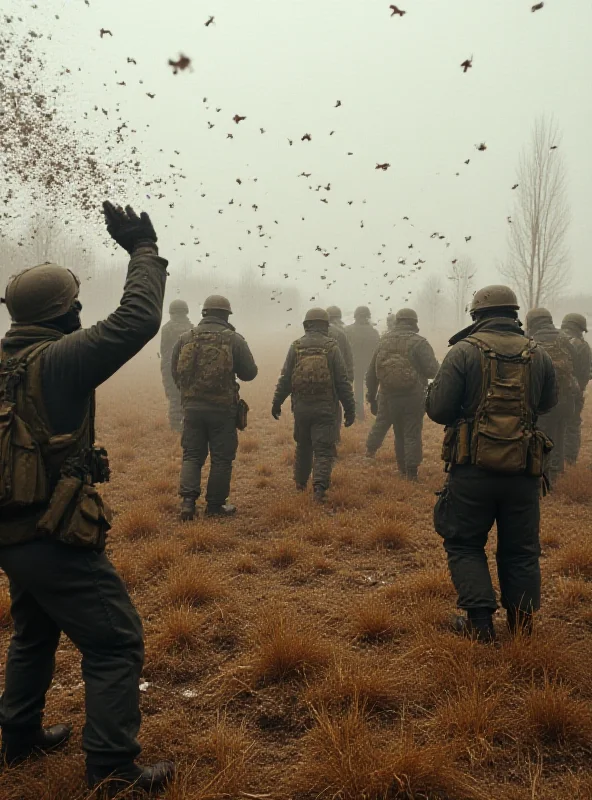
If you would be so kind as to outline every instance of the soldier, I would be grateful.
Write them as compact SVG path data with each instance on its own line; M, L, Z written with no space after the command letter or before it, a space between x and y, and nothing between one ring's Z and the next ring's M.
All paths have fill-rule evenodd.
M353 354L349 340L345 332L343 323L341 319L341 310L336 306L331 306L326 310L329 317L329 336L334 339L337 343L343 359L350 382L353 382L354 378ZM339 403L338 409L337 432L337 442L341 441L342 408Z
M363 420L365 416L364 401L364 383L367 370L380 339L380 336L372 324L370 310L365 306L359 306L354 313L354 323L345 328L353 351L354 367L354 388L356 407L356 415L358 419Z
M204 301L201 323L181 336L173 350L172 361L172 376L181 393L184 416L184 425L182 438L183 458L180 480L181 518L185 522L194 519L196 502L201 492L201 473L209 452L211 463L206 496L206 515L211 516L228 516L235 513L236 507L226 503L230 492L232 469L238 446L237 424L240 405L237 377L242 381L253 381L259 372L246 341L228 321L232 310L227 298L213 294Z
M586 387L590 379L590 374L592 366L592 354L589 344L584 338L584 333L587 333L587 321L585 316L577 313L569 313L563 319L561 329L568 337L575 351L575 375L578 385L573 415L567 421L565 440L565 458L568 464L574 465L578 459L581 442L581 416L584 405Z
M394 429L396 458L399 471L407 480L417 481L418 466L422 463L422 434L425 392L428 380L434 378L439 368L434 352L428 341L418 334L418 318L416 312L407 307L398 311L390 328L382 337L370 364L366 379L368 392L367 399L377 419L367 439L367 456L372 458L381 445L391 424Z
M552 487L558 476L564 472L566 430L568 421L573 418L579 389L575 376L576 351L568 336L554 326L551 313L545 308L534 308L527 313L526 324L528 334L545 349L551 358L556 373L559 396L559 401L553 410L541 417L539 426L553 442L554 446L550 454L546 474Z
M169 403L169 421L171 429L176 432L181 432L183 416L180 393L172 378L171 365L173 348L182 334L194 327L188 317L189 308L186 302L178 299L171 302L169 308L170 320L161 328L161 343L160 348L162 380L166 396Z
M0 711L3 759L10 764L21 762L31 754L50 751L66 743L71 731L65 724L41 727L46 693L52 681L57 649L62 631L81 652L87 717L83 735L88 784L92 789L111 777L107 791L111 796L132 784L147 791L161 789L174 772L170 762L142 768L134 763L141 750L136 737L140 728L139 685L144 653L142 625L124 585L103 550L110 515L92 483L109 479L105 452L94 447L94 391L157 335L161 321L167 262L158 256L157 236L147 214L138 217L128 205L125 211L104 203L107 231L131 256L121 306L105 320L84 331L80 322L79 281L69 270L49 263L27 269L8 282L5 300L13 324L0 346L0 566L9 577L15 631L9 648ZM15 446L27 441L27 450Z
M493 613L498 608L485 552L488 534L497 521L497 563L502 605L506 610L509 630L531 632L532 613L540 607L540 584L539 501L544 452L549 445L546 436L536 429L536 417L557 405L557 387L552 362L547 353L524 335L517 317L519 306L514 292L506 286L489 286L475 293L470 311L475 323L451 338L451 348L427 394L427 416L446 427L442 457L450 474L434 510L435 530L442 536L452 579L458 594L458 607L468 612L454 621L456 630L484 642L494 640Z
M339 403L343 406L346 428L355 422L355 405L351 383L348 378L345 365L336 341L329 336L329 318L325 309L313 308L307 312L304 322L305 335L291 345L275 391L272 407L272 417L280 419L282 403L291 394L294 417L294 436L296 447L294 478L298 489L305 491L312 470L315 501L322 502L329 487L332 467L336 455L337 417Z

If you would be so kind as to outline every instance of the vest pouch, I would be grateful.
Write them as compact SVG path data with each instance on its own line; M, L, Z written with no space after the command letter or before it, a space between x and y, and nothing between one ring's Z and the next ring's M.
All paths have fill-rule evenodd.
M112 516L110 510L105 504L97 490L91 485L83 484L80 489L71 515L58 530L56 539L62 543L81 548L103 551L106 543L107 533L111 527L110 523Z
M68 516L76 502L83 484L81 480L75 477L62 477L58 482L50 500L49 507L37 524L37 529L40 534L45 535L53 535L61 524Z
M486 429L478 427L473 435L472 447L474 455L472 461L477 466L483 469L508 474L523 474L527 466L527 462L530 438L522 433L519 437L505 439L491 435Z
M445 429L441 457L445 463L450 464L456 463L456 450L457 430L456 426L447 426Z
M29 428L17 414L12 413L12 420L6 431L2 433L2 438L8 437L9 442L3 442L2 449L12 451L12 467L8 461L8 468L12 473L9 479L11 483L10 495L6 500L13 507L33 505L47 501L49 492L48 480L41 452L38 444L34 439ZM2 467L4 472L4 461Z
M247 429L249 407L247 403L242 399L240 399L237 406L236 426L239 431L243 431Z
M550 453L554 446L552 441L540 430L535 430L530 440L529 445L527 469L526 471L528 475L539 478L544 475L545 467L547 461L546 456Z

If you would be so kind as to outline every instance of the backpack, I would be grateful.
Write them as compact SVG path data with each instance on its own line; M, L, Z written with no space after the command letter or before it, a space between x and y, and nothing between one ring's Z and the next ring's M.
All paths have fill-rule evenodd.
M26 383L27 371L32 363L50 343L46 342L28 347L18 356L0 361L0 512L4 514L25 507L48 501L50 496L49 481L41 449L49 442L49 435L39 430L33 430L31 425L22 417L17 402Z
M481 355L482 375L481 397L470 432L469 459L471 463L484 469L507 474L542 473L542 448L547 446L546 437L542 437L535 427L536 418L530 403L530 380L533 355L537 346L533 340L525 340L523 349L515 354L499 352L494 348L500 337L483 333L467 337L466 341L479 349ZM462 463L462 456L456 463Z
M295 344L296 359L291 378L292 388L292 393L309 398L331 397L334 393L333 378L329 363L329 353L337 346L335 341L331 340L328 344L317 346L303 346L299 344Z
M177 372L183 405L189 401L200 400L216 404L231 405L235 402L237 395L236 383L234 378L233 343L233 331L228 330L213 332L194 328L188 341L181 348L178 360Z
M409 336L391 335L386 334L379 346L376 359L376 376L382 387L388 392L396 392L407 393L421 386L419 374L412 364L409 352L411 341Z
M575 377L574 372L573 355L571 349L573 346L567 336L561 333L551 342L546 342L541 344L552 360L555 371L559 394L561 400L567 399L574 390Z

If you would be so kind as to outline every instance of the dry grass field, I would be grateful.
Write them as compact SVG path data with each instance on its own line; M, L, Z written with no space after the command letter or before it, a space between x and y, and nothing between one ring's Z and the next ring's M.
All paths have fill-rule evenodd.
M176 488L180 462L179 440L167 428L165 405L153 360L151 379L141 361L129 366L100 392L99 433L110 452L114 478L104 492L118 512L108 548L146 624L147 654L142 695L144 759L173 758L179 765L178 779L163 797L173 800L232 798L391 800L400 798L432 800L589 800L592 796L592 470L592 439L586 434L582 462L544 502L542 530L544 603L532 639L510 640L499 614L497 646L484 646L457 638L448 627L455 600L439 538L432 530L433 493L442 486L439 427L426 424L426 458L418 486L397 478L390 436L374 464L363 457L368 421L345 431L327 508L319 508L294 490L291 477L293 447L289 403L279 423L269 413L277 363L244 392L252 408L249 429L241 435L232 496L240 511L234 519L178 522ZM67 751L0 775L1 800L74 800L86 797L80 734L85 715L78 654L65 638L59 649L55 681L48 695L47 722L70 721L76 730ZM0 594L1 664L11 631L7 590L3 583Z

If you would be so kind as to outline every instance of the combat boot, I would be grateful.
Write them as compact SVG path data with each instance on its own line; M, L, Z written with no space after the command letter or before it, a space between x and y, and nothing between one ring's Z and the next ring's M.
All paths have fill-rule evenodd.
M124 765L114 768L110 766L87 764L87 783L89 788L97 792L92 795L102 800L110 800L130 790L150 794L160 793L175 776L175 765L169 761L163 761L150 766L141 767L133 763Z
M507 623L509 631L512 635L516 635L520 634L528 636L532 635L533 625L533 614L516 608L507 609Z
M376 456L376 452L375 451L367 450L366 455L365 453L365 458L369 460L374 460Z
M453 628L456 633L475 640L482 643L491 643L495 641L495 631L493 623L493 613L488 609L470 609L467 613L467 617L460 615L456 616L453 621Z
M307 484L305 483L296 483L296 490L300 492L305 492L307 488Z
M71 728L64 724L58 724L29 733L3 730L2 743L0 751L3 763L11 767L21 763L30 757L36 755L42 755L63 747L69 740L71 733Z
M418 467L412 468L407 468L405 474L405 478L409 481L414 482L418 482Z
M195 508L196 502L194 498L184 497L182 501L180 513L180 517L181 521L192 521L195 516Z
M226 517L234 515L236 512L236 506L231 504L215 505L207 505L206 512L205 511L206 516L215 516Z

